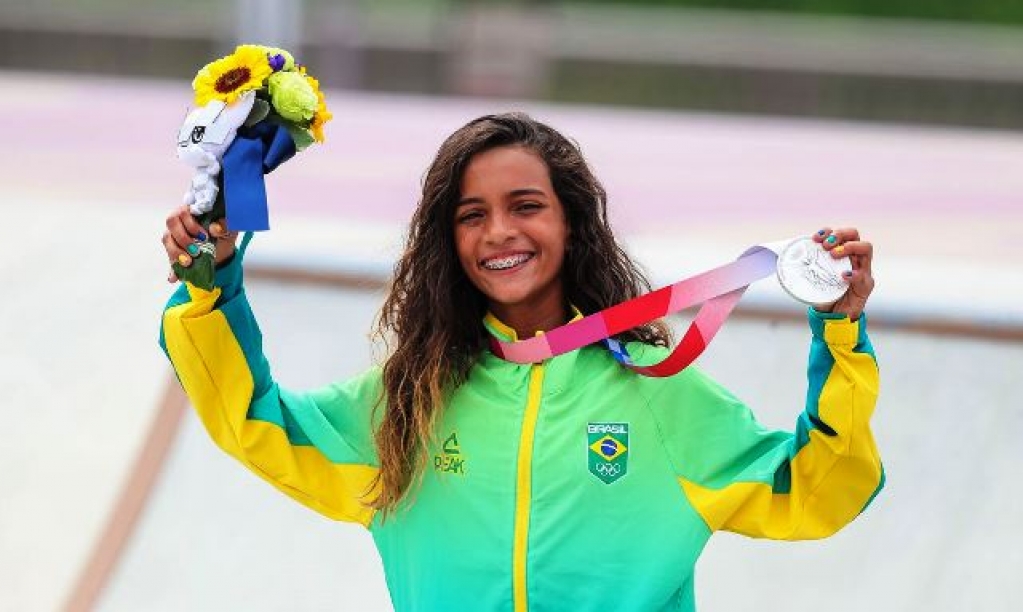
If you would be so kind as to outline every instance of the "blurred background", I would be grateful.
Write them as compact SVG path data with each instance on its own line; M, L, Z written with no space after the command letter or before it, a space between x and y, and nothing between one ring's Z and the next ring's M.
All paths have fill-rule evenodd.
M161 239L165 216L178 204L191 174L174 156L174 135L191 102L190 81L198 69L243 41L285 46L322 81L333 116L326 140L268 176L273 231L256 237L247 259L248 288L278 381L295 389L354 375L380 356L367 337L427 166L444 136L480 114L523 109L577 140L607 188L615 231L659 286L733 259L750 245L810 233L822 226L855 226L874 244L877 287L868 310L884 383L874 423L888 475L887 489L867 512L840 534L821 542L775 544L722 534L713 540L698 565L697 600L703 610L813 610L1018 610L1016 578L1023 567L1019 480L1023 421L1018 389L1023 366L1023 276L1015 245L1023 214L1023 2L1004 0L554 1L16 0L0 4L0 119L8 144L0 170L0 209L14 244L1 259L0 416L8 429L0 445L0 610L389 610L382 569L363 529L329 522L275 493L214 448L193 416L156 344L159 314L171 291ZM808 333L799 307L768 279L753 287L698 365L738 394L770 426L790 429L802 406Z

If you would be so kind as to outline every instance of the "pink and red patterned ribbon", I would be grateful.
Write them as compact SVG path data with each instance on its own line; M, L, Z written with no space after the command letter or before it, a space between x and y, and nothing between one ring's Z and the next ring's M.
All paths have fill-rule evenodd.
M691 364L706 348L750 284L775 273L778 254L774 244L752 247L735 261L605 309L532 338L514 342L505 342L491 337L491 350L497 356L516 363L536 363L603 340L618 361L639 374L656 377L671 376ZM613 336L700 303L703 304L681 341L668 357L656 364L643 366L634 364L621 344L615 341Z

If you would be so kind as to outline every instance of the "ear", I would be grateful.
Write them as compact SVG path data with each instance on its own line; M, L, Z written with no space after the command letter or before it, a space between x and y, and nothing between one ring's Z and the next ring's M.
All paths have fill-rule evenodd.
M248 91L243 94L234 102L224 107L214 119L212 123L206 127L206 133L205 142L219 150L226 149L234 139L238 128L243 125L251 110L255 100L255 91Z
M235 129L242 125L250 113L256 98L255 91L250 90L240 95L235 101L226 107L221 115L217 120L217 123L224 122L226 126L232 127Z
M224 103L214 100L203 106L193 109L186 117L179 130L177 141L179 147L186 147L192 144L198 144L206 140L205 131L211 125L224 107Z

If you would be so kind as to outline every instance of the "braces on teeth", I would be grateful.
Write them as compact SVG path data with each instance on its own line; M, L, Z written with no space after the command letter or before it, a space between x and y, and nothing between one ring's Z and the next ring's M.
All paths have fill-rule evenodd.
M484 262L484 267L488 269L505 269L510 268L531 258L531 255L518 255L516 256L508 257Z

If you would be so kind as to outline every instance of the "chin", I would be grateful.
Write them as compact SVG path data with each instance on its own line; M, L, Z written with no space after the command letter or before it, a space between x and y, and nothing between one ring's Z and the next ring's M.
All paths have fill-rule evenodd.
M487 297L490 303L504 307L516 307L521 305L526 302L529 294L524 294L508 292L494 292L494 293L487 295Z

